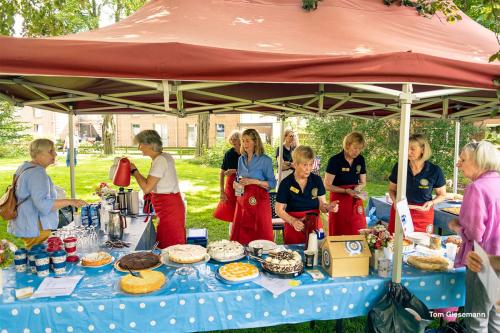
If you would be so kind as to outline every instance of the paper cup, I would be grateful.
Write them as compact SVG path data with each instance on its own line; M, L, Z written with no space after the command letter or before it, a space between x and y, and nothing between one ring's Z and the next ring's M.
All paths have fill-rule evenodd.
M14 259L17 260L24 260L26 263L27 259L27 250L23 248L15 251L14 255Z
M446 243L446 253L448 258L453 261L455 260L456 253L458 248L456 244L452 243Z
M22 273L20 272L26 272L27 267L26 263L22 264L16 264L15 267L16 272Z

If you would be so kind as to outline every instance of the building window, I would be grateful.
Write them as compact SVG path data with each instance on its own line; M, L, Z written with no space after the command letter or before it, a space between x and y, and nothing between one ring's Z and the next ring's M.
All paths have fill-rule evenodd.
M216 141L224 141L225 137L225 131L224 124L216 124Z
M132 142L134 138L140 131L140 125L138 124L133 124L131 125L132 131Z
M197 134L196 129L196 125L187 125L187 146L190 147L195 147L196 145L196 140Z
M43 133L43 125L38 124L34 124L33 130L35 135L38 136L42 135Z
M163 124L155 123L154 128L158 133L160 136L162 140L162 144L164 147L168 147L168 130L167 125Z

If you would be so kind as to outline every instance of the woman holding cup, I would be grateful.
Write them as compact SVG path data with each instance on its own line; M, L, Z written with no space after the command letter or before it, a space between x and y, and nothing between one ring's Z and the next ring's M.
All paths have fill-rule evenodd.
M307 146L299 146L292 152L294 172L282 180L281 185L278 189L275 211L277 215L285 221L284 234L284 244L297 244L306 242L305 225L307 215L314 217L312 222L310 217L307 223L314 223L309 229L316 230L322 228L320 212L326 213L330 211L334 212L338 209L337 202L327 203L325 196L326 192L321 177L312 173L314 158L314 153L311 147Z
M462 267L466 265L469 254L473 250L474 242L478 243L489 256L500 256L500 154L492 143L485 141L467 143L462 149L457 165L462 174L473 182L466 187L458 220L452 220L448 225L450 229L461 236L462 244L455 260L455 267ZM468 332L500 332L500 314L495 311L494 300L489 300L487 293L477 274L474 270L468 269L466 273L466 297L464 309L464 313L485 313L486 318L466 317L464 321ZM496 273L500 278L500 273Z

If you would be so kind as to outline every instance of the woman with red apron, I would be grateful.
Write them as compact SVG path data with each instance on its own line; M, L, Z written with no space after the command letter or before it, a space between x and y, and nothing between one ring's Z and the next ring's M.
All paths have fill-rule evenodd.
M298 146L293 153L293 162L294 172L282 180L278 189L275 208L276 214L285 221L284 232L284 244L302 244L306 242L309 233L323 228L320 216L320 211L325 213L329 211L335 211L337 207L336 203L326 204L325 194L326 192L321 177L312 173L314 161L314 153L311 147L305 146Z
M268 190L276 186L276 180L274 176L272 162L271 158L264 154L264 148L260 136L256 130L252 129L247 129L242 134L242 154L238 161L237 176L237 180L233 185L237 199L237 203L233 223L234 223L230 239L245 244L257 239L273 240L272 213L270 199Z
M325 175L324 182L326 190L330 191L330 201L338 201L339 206L338 211L329 213L329 235L359 235L358 229L366 228L366 219L362 199L363 195L362 191L366 185L366 169L364 157L360 154L365 144L362 134L358 132L353 132L344 137L343 143L343 149L339 154L332 156L329 160Z
M423 135L415 134L409 138L408 162L406 196L409 205L411 217L413 222L414 231L433 233L434 215L434 205L445 200L446 196L446 183L443 172L440 167L428 161L432 153L429 143ZM389 194L394 204L396 200L398 164L396 163L393 168L389 180ZM389 228L389 232L394 233L395 229L395 209L393 204L390 215ZM435 188L436 193L436 197L432 199L432 193Z
M233 219L236 206L236 197L234 191L233 184L236 179L236 175L241 143L240 142L240 133L236 131L229 136L229 142L233 147L225 153L220 172L220 200L213 214L214 218L231 223Z
M158 248L164 248L173 245L186 243L185 222L185 207L180 193L174 160L170 154L162 152L162 141L160 136L155 130L143 130L134 137L134 142L138 144L138 149L141 150L144 156L149 156L153 161L147 178L142 175L133 163L131 163L131 173L145 194L150 194L155 213L159 220L156 232L159 243Z

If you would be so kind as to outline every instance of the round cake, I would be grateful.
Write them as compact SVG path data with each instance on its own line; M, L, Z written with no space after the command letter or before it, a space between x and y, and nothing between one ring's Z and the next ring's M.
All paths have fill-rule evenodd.
M159 256L154 254L150 252L138 252L136 253L132 253L124 256L119 260L118 265L121 269L140 270L147 269L156 266L160 261Z
M226 240L220 240L218 241L212 242L207 246L208 253L212 259L219 261L225 261L234 259L243 256L245 251L243 246L239 242Z
M265 269L272 272L282 274L293 273L301 271L303 269L303 265L301 257L299 253L295 251L287 250L280 251L274 251L270 252L268 256L262 264Z
M224 279L228 281L238 282L250 280L255 278L259 275L259 271L257 267L248 263L238 262L227 264L219 268L219 275Z
M174 245L167 248L165 250L168 255L169 260L176 263L180 263L184 264L195 263L204 260L207 253L207 249L199 245L185 244L177 244L179 245Z
M164 274L160 272L151 270L145 270L140 272L141 277L136 277L130 274L127 275L121 278L120 283L120 288L125 292L135 294L139 294L152 292L157 290L162 287L166 280Z
M90 253L84 256L81 260L81 262L82 266L86 266L90 267L101 266L110 263L112 260L112 256L109 254L105 252L93 252L95 253Z

